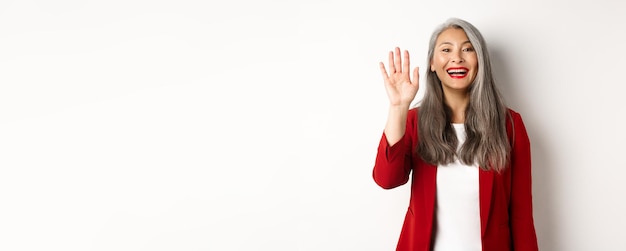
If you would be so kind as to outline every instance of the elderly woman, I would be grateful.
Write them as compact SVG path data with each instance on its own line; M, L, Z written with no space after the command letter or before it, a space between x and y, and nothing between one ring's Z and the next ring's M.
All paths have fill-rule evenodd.
M408 182L411 175L411 197L396 250L445 251L515 251L538 250L533 218L532 197L530 142L520 114L507 108L495 85L486 44L480 33L471 23L453 17L436 29L432 35L429 45L425 95L418 107L409 108L419 88L419 77L418 68L413 69L411 78L408 50L402 56L399 47L389 53L388 70L381 61L380 67L390 103L387 122L380 142L373 172L373 178L378 185L386 189L395 188Z

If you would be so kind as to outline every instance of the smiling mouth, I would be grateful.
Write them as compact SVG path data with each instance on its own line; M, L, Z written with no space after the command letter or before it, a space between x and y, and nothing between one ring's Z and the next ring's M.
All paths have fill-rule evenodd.
M449 68L447 71L447 72L451 78L463 78L467 76L468 70L468 69L463 67L460 67L456 68Z

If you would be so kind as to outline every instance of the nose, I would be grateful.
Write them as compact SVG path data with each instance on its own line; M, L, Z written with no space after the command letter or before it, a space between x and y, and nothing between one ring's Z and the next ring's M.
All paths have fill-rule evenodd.
M462 53L458 51L455 53L453 53L452 58L452 62L456 63L460 63L464 62L464 60L462 56Z

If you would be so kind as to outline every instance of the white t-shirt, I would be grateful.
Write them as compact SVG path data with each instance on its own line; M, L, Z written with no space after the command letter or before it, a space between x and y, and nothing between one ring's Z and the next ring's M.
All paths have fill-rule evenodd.
M479 201L479 171L477 163L470 166L463 164L457 159L454 163L438 166L437 171L437 186L435 215L435 232L434 251L481 251L482 247L481 238L480 206ZM465 129L463 124L452 124L459 140L459 149L466 137Z

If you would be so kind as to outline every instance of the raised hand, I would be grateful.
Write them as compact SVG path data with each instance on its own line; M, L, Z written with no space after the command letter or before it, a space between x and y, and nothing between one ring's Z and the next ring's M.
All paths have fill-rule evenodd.
M404 52L403 59L401 57L400 48L396 47L394 52L389 51L389 71L388 73L383 62L379 62L380 68L384 81L386 90L391 106L404 106L408 107L415 97L419 87L419 69L417 66L413 71L413 80L410 76L410 66L409 53L406 49Z

